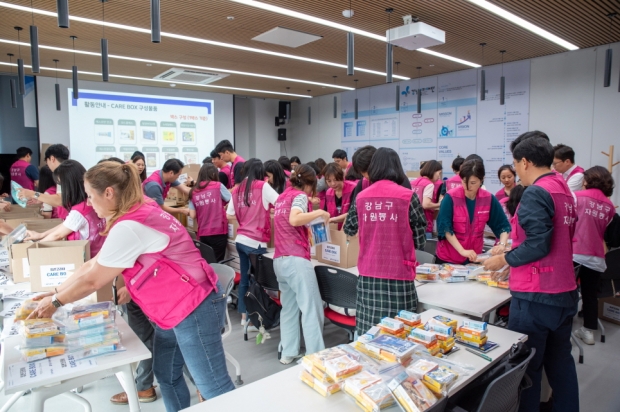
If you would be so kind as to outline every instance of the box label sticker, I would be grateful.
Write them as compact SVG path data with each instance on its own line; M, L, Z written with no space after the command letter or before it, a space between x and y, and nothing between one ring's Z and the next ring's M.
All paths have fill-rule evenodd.
M228 237L231 238L233 237L234 233L234 225L231 223L229 223L228 226Z
M54 265L42 265L40 271L41 269L41 279L42 287L54 287L58 286L64 282L68 278L69 274L68 272L75 270L75 264L58 264Z
M620 322L620 307L615 305L614 305L604 302L603 305L603 316Z
M190 217L188 217L187 220L187 225L190 229L191 228L194 226L194 219Z
M340 246L332 244L322 244L322 257L323 259L331 262L340 263Z
M30 278L30 268L28 258L22 258L22 268L23 277L26 278Z

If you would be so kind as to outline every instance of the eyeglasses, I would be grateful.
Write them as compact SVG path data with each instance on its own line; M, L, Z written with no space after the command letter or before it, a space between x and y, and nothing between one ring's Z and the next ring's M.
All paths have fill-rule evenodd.
M552 164L554 167L558 164L564 163L564 161L555 161L557 162L553 162Z

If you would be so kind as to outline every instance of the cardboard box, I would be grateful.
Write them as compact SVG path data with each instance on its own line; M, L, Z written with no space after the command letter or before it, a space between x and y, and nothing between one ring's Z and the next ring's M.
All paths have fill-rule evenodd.
M187 164L182 170L182 174L186 174L190 177L195 181L197 180L199 172L202 166L202 164Z
M599 318L616 324L620 325L620 297L613 297L600 298L598 299L599 303Z
M345 269L357 266L357 264L359 253L359 241L358 237L348 237L343 231L339 231L330 226L331 243L323 243L317 246L316 258L319 262Z
M41 218L12 219L5 220L8 225L15 229L22 223L28 230L32 230L41 233L53 228L63 223L63 219L45 219Z
M36 243L28 242L26 243L20 243L11 245L9 250L10 260L10 269L13 275L13 279L14 283L26 282L30 281L30 268L28 256L28 248L35 247Z
M8 220L21 219L30 219L43 218L38 212L39 209L27 208L22 208L14 204L10 212L0 212L0 219L4 221Z
M35 292L52 291L87 261L91 259L90 252L90 243L87 239L77 241L39 242L28 248L28 259L30 266L30 272L31 290Z

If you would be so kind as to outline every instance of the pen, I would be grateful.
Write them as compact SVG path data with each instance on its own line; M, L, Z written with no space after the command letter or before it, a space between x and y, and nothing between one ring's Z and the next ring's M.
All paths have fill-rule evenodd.
M466 350L467 351L484 359L490 362L492 361L492 358L488 356L481 353L477 352L474 350L469 348L465 348Z

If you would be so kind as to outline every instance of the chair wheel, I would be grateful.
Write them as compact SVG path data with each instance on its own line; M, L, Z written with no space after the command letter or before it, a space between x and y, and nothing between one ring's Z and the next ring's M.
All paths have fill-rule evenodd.
M605 335L601 335L601 342L604 343L605 343Z
M244 333L244 341L248 341L248 337L247 333Z
M241 380L241 376L239 376L241 375L237 376L237 378L235 382L235 384L239 386L244 384L245 383Z

